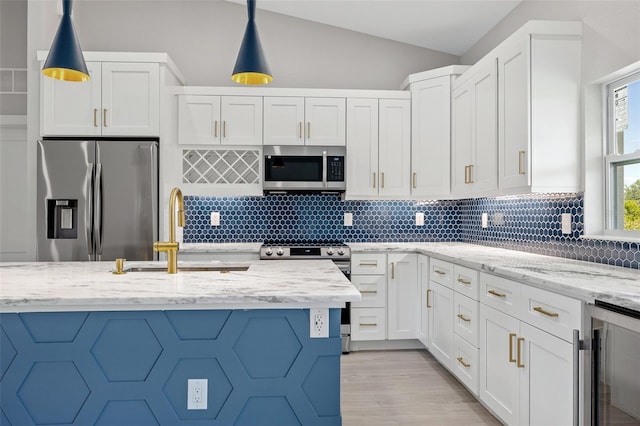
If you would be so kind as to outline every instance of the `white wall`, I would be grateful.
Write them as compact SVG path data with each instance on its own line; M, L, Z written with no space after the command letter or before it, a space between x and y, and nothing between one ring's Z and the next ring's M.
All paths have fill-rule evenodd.
M555 0L551 1L535 0L525 0L460 58L462 64L473 64L516 30L530 20L574 20L583 22L582 55L582 80L585 84L640 59L640 0L607 0L595 1L577 0L571 1Z

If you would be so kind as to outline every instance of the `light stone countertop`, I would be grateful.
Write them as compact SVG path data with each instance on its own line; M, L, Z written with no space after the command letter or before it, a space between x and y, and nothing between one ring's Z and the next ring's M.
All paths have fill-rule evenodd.
M241 263L249 267L248 271L214 272L179 272L173 275L162 272L131 272L121 275L112 274L115 262L59 262L0 263L0 312L132 310L205 309L255 309L276 308L343 307L345 302L359 301L361 297L359 292L330 260L294 260L290 261L254 261ZM240 263L215 262L179 262L179 266L207 265L212 266L234 266ZM125 262L125 269L136 266L166 266L166 262Z

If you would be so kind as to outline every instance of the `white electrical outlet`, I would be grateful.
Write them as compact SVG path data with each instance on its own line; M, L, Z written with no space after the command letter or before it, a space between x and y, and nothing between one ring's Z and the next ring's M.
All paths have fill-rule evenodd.
M187 400L187 410L207 410L208 390L208 379L188 379Z
M329 338L329 308L310 308L310 338Z
M572 222L571 213L562 213L561 216L561 225L562 233L565 234L571 234L572 228Z
M416 212L415 218L415 222L416 226L424 226L424 213L422 212Z
M488 213L482 213L481 218L481 224L482 228L487 228L488 226Z
M345 212L344 215L344 226L352 226L353 224L353 214L350 212Z
M211 212L210 215L210 222L211 226L220 226L220 212Z

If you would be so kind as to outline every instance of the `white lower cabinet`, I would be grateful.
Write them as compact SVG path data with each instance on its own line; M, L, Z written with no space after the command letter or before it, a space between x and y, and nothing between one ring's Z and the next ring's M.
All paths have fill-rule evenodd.
M557 336L554 330L542 330L522 320L522 313L516 317L482 303L480 309L480 399L507 425L569 425L573 423L573 398L578 396L573 394L573 348L572 343ZM531 299L524 296L512 304L505 304L506 310L528 312L526 301ZM548 311L543 309L545 313L533 311L544 319L550 316L560 323L567 314ZM555 300L558 295L535 288L537 296L536 300L544 303L548 298ZM562 296L558 296L566 299L569 306L581 302ZM483 273L481 281L496 278ZM579 323L579 318L568 318L569 323ZM530 288L522 284L523 290Z
M429 346L431 354L443 365L451 370L453 365L452 359L453 353L453 317L454 293L452 289L430 280L429 305Z
M417 307L419 313L420 321L418 329L418 340L429 350L429 302L430 293L429 288L429 257L425 255L418 255L418 279L420 287L420 296L418 300Z
M382 307L383 308L351 308L351 339L354 341L386 340L386 308Z
M387 295L387 315L388 337L390 340L397 339L417 339L418 317L417 312L414 308L415 302L419 295L419 290L417 276L417 254L403 254L388 254Z
M453 371L457 378L477 397L479 384L479 352L478 348L472 345L460 336L456 334L454 336L454 347L453 352L455 360L453 362Z

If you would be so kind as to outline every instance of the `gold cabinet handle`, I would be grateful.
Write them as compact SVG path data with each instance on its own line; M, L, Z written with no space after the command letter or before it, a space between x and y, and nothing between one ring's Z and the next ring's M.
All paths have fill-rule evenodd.
M222 127L222 134L223 138L226 138L226 120L223 120Z
M105 107L103 110L103 127L107 128L107 110Z
M560 315L557 313L548 311L541 307L533 307L533 310L547 316L552 317L557 317Z
M302 139L303 135L303 124L300 120L299 125L299 139Z
M517 341L517 367L520 368L524 368L525 366L522 362L522 358L521 360L522 354L522 348L521 343L526 339L522 338L518 338Z
M384 172L381 172L381 186L379 187L384 188L385 181L384 176Z
M97 108L94 108L93 111L93 119L94 127L98 127L97 122Z
M471 366L470 364L466 363L462 357L457 357L457 361L465 367L468 368Z
M376 174L374 171L373 176L373 188L376 188Z
M363 294L377 294L377 291L375 290L360 290L360 293Z
M506 294L500 293L494 290L489 290L488 293L492 295L497 297L504 298L506 297Z
M471 184L473 184L474 183L473 178L473 165L469 165L469 179L468 183Z
M374 266L374 267L378 265L376 261L371 261L373 262L361 262L360 261L359 266Z
M310 122L307 122L307 139L310 139Z
M377 327L377 323L359 323L360 326L365 327Z
M456 280L464 285L470 285L471 283L471 281L463 279L464 278L459 278Z
M519 151L518 154L519 170L519 174L524 175L525 173L524 161L525 151Z
M516 362L516 360L513 356L513 338L516 337L516 333L509 333L509 362Z
M445 271L437 270L439 269L434 269L434 273L435 273L439 275L445 275L446 273Z
M468 173L468 169L469 167L467 164L464 169L464 183L467 184L469 183Z
M412 176L412 184L414 189L418 188L417 187L417 173L414 172Z
M393 261L391 264L391 278L394 279L395 279L395 264Z
M471 319L467 317L466 317L462 314L458 314L457 317L458 318L462 320L463 321L467 322L471 322Z
M432 307L430 301L430 297L431 289L427 289L426 298L426 308L430 308Z
M218 120L215 120L214 123L214 138L217 138L218 136Z

